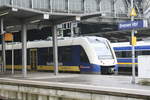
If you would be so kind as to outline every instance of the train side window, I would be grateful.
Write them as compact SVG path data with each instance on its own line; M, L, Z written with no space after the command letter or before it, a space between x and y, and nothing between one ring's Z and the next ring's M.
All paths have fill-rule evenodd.
M7 50L6 53L6 60L7 58L6 63L7 65L11 65L12 63L12 52L9 50Z
M14 53L14 64L17 65L21 65L22 63L22 59L20 59L21 55L22 55L22 51L20 50L15 50Z
M54 62L53 61L53 48L51 46L49 49L48 47L48 52L47 61L50 63Z
M85 51L81 46L80 57L81 62L89 63L89 60L86 53L85 52Z
M125 58L130 58L132 56L131 51L122 51L122 57Z
M59 47L58 50L58 62L61 63L62 63L63 59L63 55L62 50L63 52L63 47Z
M42 48L38 49L38 64L41 65L46 65L47 64L48 56L48 48Z
M27 65L30 65L30 49L27 49Z
M139 57L137 56L142 55L142 51L136 51L135 53L135 57Z
M71 46L65 46L67 47L62 47L61 51L62 49L62 59L63 57L62 61L65 62L71 62L72 60L72 51Z
M115 52L117 58L121 58L122 56L122 52L118 51Z
M142 51L142 55L150 55L150 51Z

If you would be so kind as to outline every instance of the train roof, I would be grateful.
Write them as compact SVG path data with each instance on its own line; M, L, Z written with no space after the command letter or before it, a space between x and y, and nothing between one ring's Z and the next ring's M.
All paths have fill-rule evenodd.
M124 47L131 46L129 42L120 42L116 43L111 43L112 47ZM150 46L150 41L138 41L136 46Z
M81 37L58 37L58 46L63 46L76 45L80 45L84 40L93 39L98 39L102 41L104 41L108 40L102 37L90 36L83 36ZM52 38L50 37L49 36L47 40L39 40L31 41L27 41L27 48L38 48L52 46ZM23 43L19 42L14 42L13 44L13 48L16 49L21 49L21 44ZM12 43L7 43L6 48L7 49L12 49Z

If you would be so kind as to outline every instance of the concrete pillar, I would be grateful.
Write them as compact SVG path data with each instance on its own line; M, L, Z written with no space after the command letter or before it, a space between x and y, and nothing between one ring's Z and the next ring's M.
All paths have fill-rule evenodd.
M32 98L32 94L28 93L27 96L27 100L34 100Z
M40 94L38 97L38 100L43 100L42 96Z
M30 0L30 8L34 9L32 8L34 8L33 4L33 0Z
M13 0L10 0L10 5L13 5Z
M22 62L23 70L22 68L23 76L26 77L27 75L27 26L24 22L22 25Z
M112 16L115 17L115 0L111 0L111 8Z
M69 11L69 0L65 0L65 9L68 13Z
M70 4L69 0L66 0L67 6L67 12L70 13Z
M85 13L85 0L82 0L81 2L82 6L81 4L82 8L81 6L83 13Z
M53 0L50 0L50 10L52 14L53 11Z
M1 19L1 29L2 43L2 62L3 60L2 65L2 69L1 67L2 72L5 72L6 70L6 57L5 46L4 33L4 21L2 17Z
M100 12L101 11L100 6L100 4L101 0L95 0L97 5L97 11Z
M19 91L17 94L17 98L18 100L22 100L22 93Z
M53 40L53 56L54 68L55 70L54 71L56 76L58 73L58 46L57 41L58 43L57 38L57 29L55 24L52 28Z

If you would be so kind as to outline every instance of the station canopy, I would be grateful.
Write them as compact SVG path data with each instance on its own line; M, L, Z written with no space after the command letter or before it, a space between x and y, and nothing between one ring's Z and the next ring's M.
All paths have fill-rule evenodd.
M64 22L76 20L77 17L80 17L82 19L95 16L99 16L102 15L98 13L90 14L81 14L65 13L54 13L48 12L32 9L18 7L8 6L1 6L0 9L0 18L4 18L4 26L7 26L20 25L24 22L25 23L29 23L33 24L31 23L41 22L51 24L59 24Z

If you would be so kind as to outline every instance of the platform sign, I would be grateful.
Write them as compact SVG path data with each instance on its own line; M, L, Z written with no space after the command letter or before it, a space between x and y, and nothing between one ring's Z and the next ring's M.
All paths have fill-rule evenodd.
M130 21L119 23L118 28L120 30L128 30L141 28L148 27L147 21L145 20L140 20L136 21Z
M13 41L13 34L11 33L5 33L4 36L4 40L7 41Z

